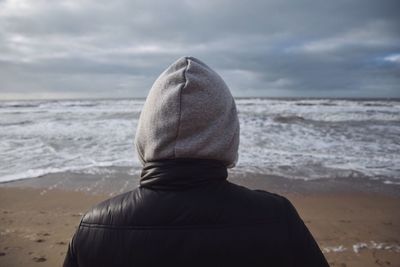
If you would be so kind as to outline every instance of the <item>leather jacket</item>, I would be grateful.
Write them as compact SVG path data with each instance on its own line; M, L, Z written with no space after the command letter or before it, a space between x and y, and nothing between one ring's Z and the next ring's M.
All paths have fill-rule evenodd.
M251 190L227 181L227 170L223 164L214 160L175 159L146 163L142 172L140 187L107 200L91 208L84 216L70 244L64 263L64 267L111 266L280 266L329 266L314 239L290 202L285 198L276 194L258 190Z

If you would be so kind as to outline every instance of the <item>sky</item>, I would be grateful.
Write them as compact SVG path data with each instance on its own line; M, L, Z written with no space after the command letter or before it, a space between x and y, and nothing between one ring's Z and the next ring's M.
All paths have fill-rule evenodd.
M294 1L272 0L237 1L229 0L184 1L180 0L115 0L111 1L91 0L0 0L0 100L17 99L114 98L145 97L154 81L163 70L181 56L194 56L205 62L222 76L235 97L400 97L400 0L346 0L324 1L298 0Z

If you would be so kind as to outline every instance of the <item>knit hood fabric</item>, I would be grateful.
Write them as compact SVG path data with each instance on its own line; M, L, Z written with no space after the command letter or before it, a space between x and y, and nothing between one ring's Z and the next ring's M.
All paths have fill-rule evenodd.
M238 159L239 133L239 123L235 103L228 87L220 76L204 63L194 57L182 57L171 65L157 78L150 91L141 113L135 138L135 143L139 158L142 163L171 159L187 158L198 159L209 159L222 161L229 168L234 167Z

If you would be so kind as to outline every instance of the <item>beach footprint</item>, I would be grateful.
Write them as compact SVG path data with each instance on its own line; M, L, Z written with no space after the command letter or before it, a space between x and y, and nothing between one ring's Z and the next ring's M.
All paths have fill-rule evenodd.
M49 237L50 235L49 233L45 232L38 232L40 233L36 233L34 239L33 237L33 241L37 242L38 243L42 243L46 241L45 237Z
M31 259L35 262L43 262L47 261L47 258L43 256L38 256L40 257L34 257Z
M339 263L335 261L331 262L329 262L329 265L332 266L346 267L348 266L344 263Z
M376 259L375 262L378 266L391 266L391 262L389 261L382 260L378 259Z

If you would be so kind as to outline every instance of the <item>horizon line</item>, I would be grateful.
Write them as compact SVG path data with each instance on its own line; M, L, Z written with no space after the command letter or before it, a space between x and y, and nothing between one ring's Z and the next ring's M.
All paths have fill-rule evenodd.
M280 96L282 97L274 96L257 96L235 97L234 95L233 99L255 99L290 100L299 100L297 99L306 100L356 100L361 101L366 100L364 101L373 100L400 101L400 97L334 97L330 96L324 97L295 96ZM69 101L96 100L100 101L105 100L144 100L148 97L79 97L75 98L42 98L8 99L0 99L0 102L23 101Z

